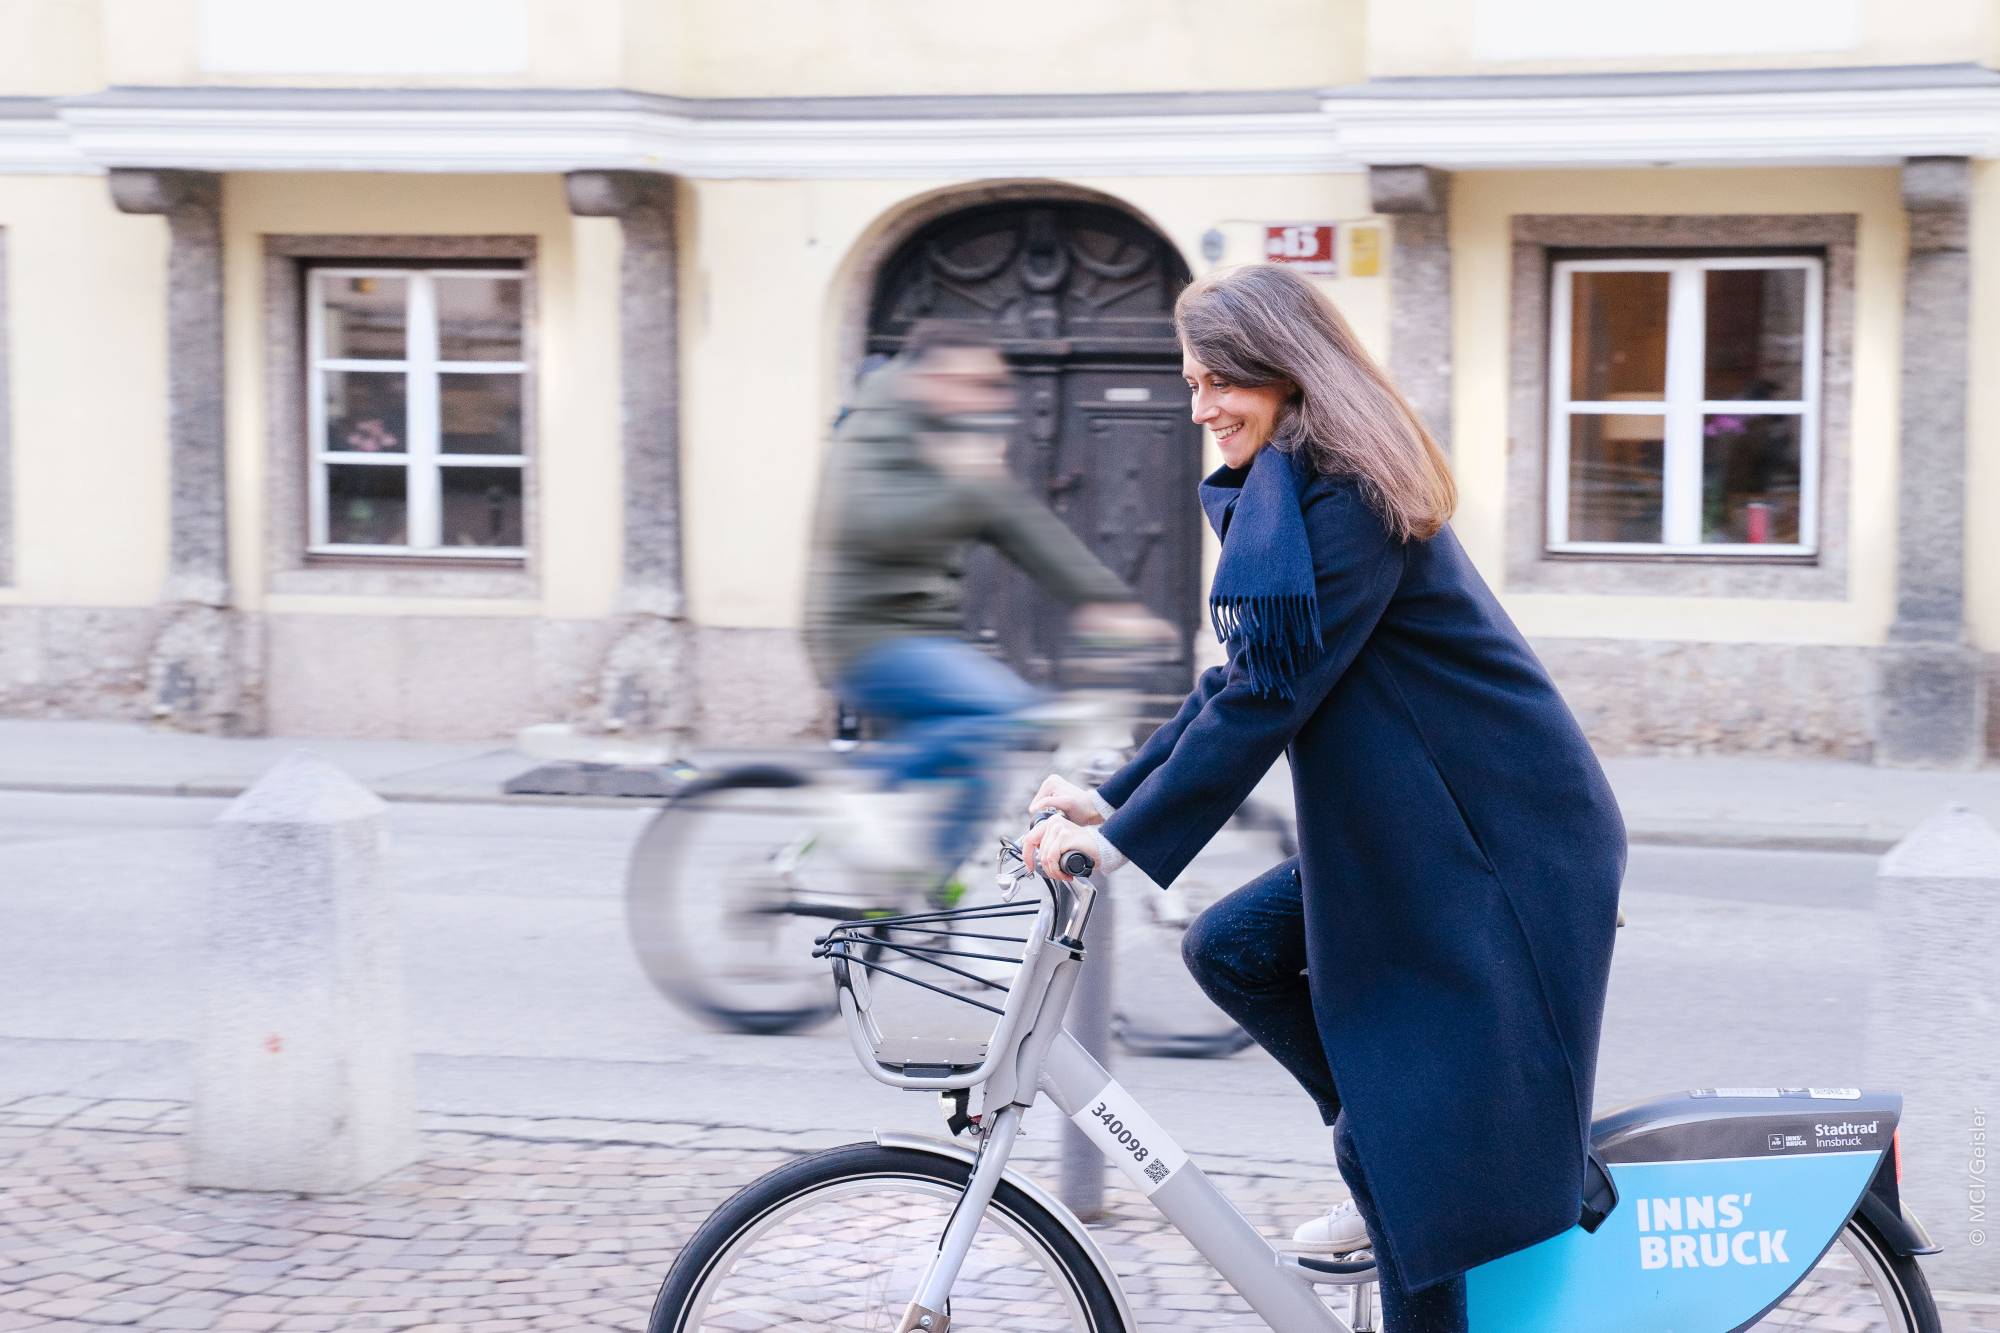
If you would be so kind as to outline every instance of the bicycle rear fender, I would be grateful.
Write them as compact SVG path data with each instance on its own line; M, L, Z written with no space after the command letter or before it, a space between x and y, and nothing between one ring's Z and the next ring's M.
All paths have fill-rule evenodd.
M1592 1145L1612 1176L1620 1200L1593 1233L1577 1228L1474 1269L1468 1275L1468 1297L1473 1333L1601 1333L1608 1329L1644 1329L1651 1333L1706 1333L1750 1327L1814 1267L1857 1208L1901 1224L1882 1233L1894 1247L1921 1237L1921 1230L1904 1222L1894 1192L1893 1138L1902 1107L1900 1094L1849 1089L1698 1089L1622 1109L1596 1121Z
M1003 1182L1020 1191L1045 1210L1077 1244L1113 1296L1122 1328L1135 1330L1138 1326L1116 1273L1088 1231L1070 1210L1032 1181L1009 1170L1003 1174ZM882 1146L926 1153L972 1165L977 1158L974 1151L957 1143L928 1136L878 1130L873 1137Z

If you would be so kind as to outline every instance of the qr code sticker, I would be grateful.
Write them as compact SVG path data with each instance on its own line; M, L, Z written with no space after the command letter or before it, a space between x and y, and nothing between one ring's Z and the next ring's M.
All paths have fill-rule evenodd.
M1145 1165L1144 1174L1156 1185L1163 1183L1170 1173L1165 1163L1157 1159Z

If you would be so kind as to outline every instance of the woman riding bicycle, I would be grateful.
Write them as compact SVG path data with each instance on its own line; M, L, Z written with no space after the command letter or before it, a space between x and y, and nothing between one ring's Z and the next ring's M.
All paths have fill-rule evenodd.
M1205 673L1176 716L1095 793L1050 777L1033 804L1063 812L1027 835L1029 863L1058 878L1063 855L1082 850L1107 870L1130 863L1163 888L1172 882L1289 747L1302 852L1214 905L1187 932L1183 956L1205 991L1298 1078L1333 1129L1336 1160L1377 1258L1390 1333L1465 1329L1465 1270L1572 1228L1582 1209L1595 1063L1625 851L1624 824L1598 763L1553 683L1447 527L1456 492L1440 447L1324 295L1286 269L1265 264L1206 276L1187 288L1175 309L1195 421L1209 428L1226 464L1202 483L1202 506L1223 542L1209 606L1230 661ZM1339 1211L1300 1230L1302 1239L1337 1240Z

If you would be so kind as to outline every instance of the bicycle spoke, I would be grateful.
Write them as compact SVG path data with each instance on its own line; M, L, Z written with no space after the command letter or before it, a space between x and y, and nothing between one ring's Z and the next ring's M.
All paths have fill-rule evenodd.
M1911 1327L1890 1291L1888 1273L1850 1228L1836 1242L1792 1292L1752 1328L1758 1330L1808 1330L1812 1333L1907 1333Z
M736 1333L740 1330L838 1330L842 1333L892 1333L927 1268L957 1198L957 1191L929 1181L876 1178L826 1188L786 1202L745 1232L722 1254L704 1285L686 1333ZM953 1326L971 1329L1080 1328L1077 1300L1059 1272L1052 1270L1019 1226L998 1212L990 1215L952 1288Z

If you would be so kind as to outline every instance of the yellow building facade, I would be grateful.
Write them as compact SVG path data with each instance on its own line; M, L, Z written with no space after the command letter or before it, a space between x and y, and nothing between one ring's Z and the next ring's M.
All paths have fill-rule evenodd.
M1003 28L915 0L365 0L281 7L240 0L0 0L0 709L16 714L147 718L225 732L471 737L553 719L737 745L823 736L831 709L797 644L812 504L827 429L870 359L891 353L914 314L986 312L1029 389L1016 465L1204 654L1199 573L1214 556L1193 506L1147 488L1199 473L1206 448L1182 417L1162 313L1180 281L1223 264L1303 259L1449 444L1461 488L1460 537L1605 749L1831 754L1897 763L1976 764L2000 744L2000 536L2000 405L1979 367L2000 341L2000 31L1976 0L1771 0L1754 15L1692 0L1657 22L1570 0L1247 0L1225 24L1179 4L1021 0ZM1049 665L993 583L982 621L1028 669Z

